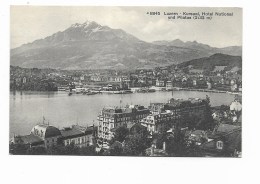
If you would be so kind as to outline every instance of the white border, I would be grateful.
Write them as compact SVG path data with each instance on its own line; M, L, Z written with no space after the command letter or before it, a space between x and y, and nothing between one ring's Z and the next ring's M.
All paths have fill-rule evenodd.
M202 0L198 1L190 0L185 0L175 1L169 0L165 1L151 0L144 1L136 0L127 1L115 0L109 2L105 0L89 1L84 0L64 1L51 0L31 1L12 1L8 2L1 2L0 17L0 40L1 58L0 77L2 87L0 91L1 133L0 132L1 148L0 164L1 170L0 182L3 183L72 183L129 183L133 184L146 183L161 183L165 182L174 183L178 182L183 183L244 183L248 182L259 183L258 170L255 166L259 160L259 120L258 116L259 112L259 95L257 95L259 83L259 56L257 48L259 48L259 15L258 4L256 0L247 1L237 0ZM77 5L128 6L138 5L141 6L176 6L235 7L243 7L243 116L243 152L242 159L200 158L168 158L104 157L34 156L8 156L9 120L9 32L9 4L32 5Z

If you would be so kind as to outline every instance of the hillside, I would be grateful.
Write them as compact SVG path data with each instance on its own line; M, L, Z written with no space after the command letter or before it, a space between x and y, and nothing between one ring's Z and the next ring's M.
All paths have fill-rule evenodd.
M174 39L176 40L168 41L155 41L152 43L159 45L173 46L177 47L188 48L198 50L202 50L207 52L212 55L216 53L220 53L229 55L240 56L242 55L242 47L238 46L233 46L221 48L212 47L206 44L200 43L199 43L196 41L189 41L185 42L179 39Z
M226 70L230 70L235 67L239 69L243 68L242 67L242 60L241 56L234 56L223 54L218 53L209 57L205 57L184 62L178 65L178 67L183 68L190 66L191 66L195 69L200 69L209 71L213 71L216 67L221 66L226 66L225 69Z

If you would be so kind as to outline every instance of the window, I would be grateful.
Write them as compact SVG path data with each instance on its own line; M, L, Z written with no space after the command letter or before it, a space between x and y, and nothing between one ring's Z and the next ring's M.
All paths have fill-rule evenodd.
M216 143L217 149L223 149L223 142L221 141L217 141L217 145Z

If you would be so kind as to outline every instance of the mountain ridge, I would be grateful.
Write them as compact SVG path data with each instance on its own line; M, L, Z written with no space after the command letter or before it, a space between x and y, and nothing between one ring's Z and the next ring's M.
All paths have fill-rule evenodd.
M42 39L39 39L16 48L11 49L10 65L19 66L28 68L37 67L42 68L69 69L134 69L142 67L153 68L159 66L167 66L171 64L177 64L194 59L209 56L217 52L224 53L232 53L234 49L230 48L230 49L215 50L208 46L209 48L203 48L199 42L188 42L189 46L184 45L181 47L177 45L169 45L145 42L130 34L121 29L113 29L107 26L103 26L93 21L87 21L81 24L75 23L63 31L59 31ZM180 39L178 42L183 43Z
M235 68L235 66L237 70L241 70L242 68L242 60L241 56L234 56L218 53L215 54L210 56L197 59L189 60L191 61L184 62L178 65L179 68L182 68L191 67L195 69L199 69L205 71L212 71L216 69L216 67L218 67L220 66L227 71L229 71Z

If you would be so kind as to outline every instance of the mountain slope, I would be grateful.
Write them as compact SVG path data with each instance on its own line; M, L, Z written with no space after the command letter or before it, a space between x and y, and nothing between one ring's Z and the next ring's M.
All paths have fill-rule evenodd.
M199 49L191 47L183 47L172 45L164 45L144 42L120 29L113 29L106 26L102 26L95 22L88 21L82 24L74 24L65 30L54 34L43 39L37 40L31 43L25 44L20 47L11 50L11 56L10 61L11 65L29 68L35 67L40 68L71 69L125 69L148 68L152 68L158 66L166 66L172 64L176 64L198 58L210 56L215 53L205 49Z
M209 71L213 71L214 70L216 66L226 66L225 70L229 70L235 67L239 68L240 70L242 67L242 60L241 56L233 56L224 54L220 54L218 53L208 57L206 57L192 60L185 62L182 63L178 65L180 68L184 68L190 66L191 66L195 69L200 69Z
M242 47L238 46L233 46L221 48L211 47L210 46L206 44L199 43L196 41L192 41L194 42L189 41L185 42L179 39L174 39L176 40L168 41L155 41L152 43L159 45L173 46L178 47L189 48L198 50L202 50L207 51L211 55L216 53L220 53L229 55L240 56L242 55Z

